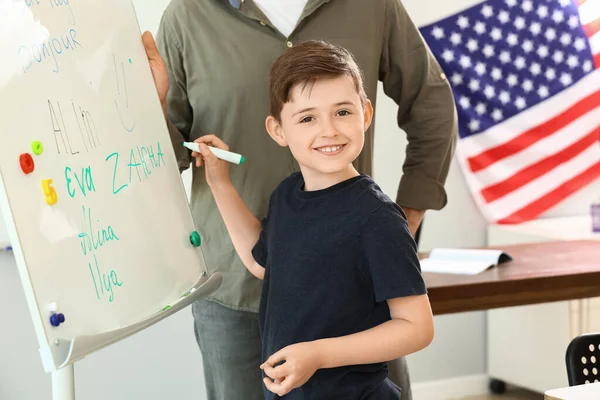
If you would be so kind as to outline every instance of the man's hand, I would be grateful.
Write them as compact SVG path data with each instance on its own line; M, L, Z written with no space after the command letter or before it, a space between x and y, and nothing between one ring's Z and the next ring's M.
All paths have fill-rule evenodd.
M264 380L265 386L272 392L280 396L283 396L292 390L305 384L322 365L321 353L316 342L305 342L291 345L270 356L268 360L260 366L267 376ZM283 364L279 365L282 361L286 361Z
M167 95L169 88L169 79L166 64L161 56L159 52L152 34L148 31L147 31L142 34L142 39L152 73L155 85L165 117L167 113Z
M418 210L405 207L402 208L407 217L408 225L411 234L414 238L419 227L424 217L425 211Z

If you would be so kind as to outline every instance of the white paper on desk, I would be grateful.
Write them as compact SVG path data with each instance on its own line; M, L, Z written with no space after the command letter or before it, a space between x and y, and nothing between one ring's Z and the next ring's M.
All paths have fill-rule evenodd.
M479 261L464 261L442 260L428 258L421 261L421 266L422 272L446 273L461 274L467 274L472 275L477 274L493 266L494 264L487 263Z
M446 273L475 275L482 272L498 264L512 259L509 255L500 250L484 249L451 249L442 248L432 250L428 258L421 260L421 268L422 272Z

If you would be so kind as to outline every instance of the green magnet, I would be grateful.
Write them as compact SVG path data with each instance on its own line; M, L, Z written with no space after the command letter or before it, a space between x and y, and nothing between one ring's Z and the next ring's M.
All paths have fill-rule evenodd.
M43 147L40 141L33 141L31 145L32 150L34 154L39 155L43 152Z
M190 239L191 242L195 247L199 247L201 244L201 239L199 233L196 231L195 231L191 234Z

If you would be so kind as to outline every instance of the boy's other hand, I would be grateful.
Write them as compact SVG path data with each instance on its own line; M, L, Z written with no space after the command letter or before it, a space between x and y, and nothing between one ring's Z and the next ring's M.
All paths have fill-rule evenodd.
M268 360L260 366L267 376L264 380L265 385L267 389L276 394L282 396L288 393L292 390L305 384L322 365L322 353L315 342L305 342L288 346L276 353L270 356Z
M206 179L208 184L212 189L219 185L230 182L229 175L229 167L227 162L219 159L212 153L208 147L209 146L228 151L229 147L220 139L214 135L205 135L194 141L199 144L200 149L200 153L193 151L192 154L196 161L195 163L196 167L205 166L206 172Z
M147 31L142 34L142 39L153 77L156 88L163 111L166 116L167 96L169 88L169 81L166 64L160 54L157 47L151 32Z

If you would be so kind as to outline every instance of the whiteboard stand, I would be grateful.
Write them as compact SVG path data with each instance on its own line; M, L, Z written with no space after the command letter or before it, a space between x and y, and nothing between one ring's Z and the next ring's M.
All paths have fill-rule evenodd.
M111 331L95 335L76 337L71 341L56 339L53 346L40 348L44 368L52 373L52 384L53 400L75 400L74 363L92 351L98 350L138 332L183 309L217 290L222 284L222 275L217 272L209 276L204 270L197 284L179 299L167 307L148 318L140 322ZM53 365L60 365L56 370Z
M70 364L56 371L52 372L52 394L53 392L52 400L75 400L74 364Z

